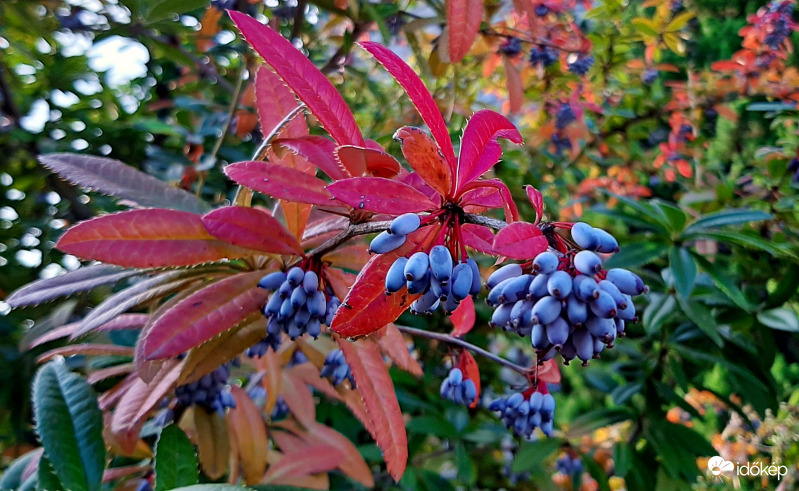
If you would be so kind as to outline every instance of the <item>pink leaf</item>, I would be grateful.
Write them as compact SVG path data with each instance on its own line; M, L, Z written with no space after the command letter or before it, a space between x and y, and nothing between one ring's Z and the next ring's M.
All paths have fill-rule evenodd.
M377 344L371 339L362 339L352 343L340 337L338 343L349 365L365 404L367 413L373 424L373 436L383 452L389 473L398 482L405 470L408 456L407 439L404 422L392 381Z
M85 344L77 344L64 346L50 350L40 355L37 359L37 363L44 363L57 356L90 355L102 355L133 356L133 348L126 346L122 346L110 344L95 344L87 343Z
M146 323L149 317L147 314L124 314L94 329L99 332L133 329L137 329L143 327ZM29 344L21 346L21 349L30 349L54 340L73 335L81 326L82 322L74 322L52 330L37 338Z
M212 284L190 295L155 320L140 342L142 346L142 353L146 359L158 359L176 356L189 349L195 347L243 321L251 314L258 312L266 299L267 295L266 291L255 287L263 274L260 270L232 276Z
M494 253L493 245L495 237L491 230L486 227L474 224L466 224L461 227L465 244L469 247L475 250L486 254L493 255Z
M290 201L320 205L331 205L331 196L325 189L326 182L299 170L272 163L256 161L246 161L228 165L224 170L228 177L240 184L273 197Z
M336 448L323 444L304 446L300 451L286 454L279 460L270 466L263 478L262 483L277 484L286 483L287 479L305 476L321 472L327 472L334 469L342 463L343 455Z
M289 408L291 412L297 419L302 424L306 427L316 421L315 403L312 394L301 378L290 369L282 371L282 385L281 394Z
M214 236L221 240L238 246L271 254L302 255L304 251L295 237L279 222L266 211L256 208L237 206L230 206L217 209L203 216L202 221L208 231Z
M505 220L509 223L518 220L518 210L509 189L502 180L494 178L496 179L475 180L467 183L460 191L461 195L466 195L471 190L483 188L492 188L497 190L502 198L504 204Z
M411 168L440 195L447 196L453 186L449 165L436 144L427 134L418 128L408 127L403 127L394 134L394 139L400 141L403 154Z
M510 258L524 260L533 258L538 254L546 250L548 246L548 241L541 231L536 225L526 222L514 222L503 228L496 236L494 242L494 250L496 254L506 256Z
M468 207L497 208L503 207L504 203L503 197L499 191L495 189L485 187L473 189L465 193L461 199L461 203L464 208Z
M392 178L399 174L400 166L396 159L381 149L365 148L353 146L341 146L336 149L337 159L344 167L348 169L350 174L356 177L365 175L369 175L377 177Z
M62 251L86 259L92 259L128 267L144 267L186 266L251 255L252 252L218 240L206 230L199 215L182 211L162 209L144 209L127 211L102 216L79 223L63 234L55 246Z
M472 330L471 329L475 326L476 316L474 302L471 296L467 296L460 304L452 314L450 319L454 327L451 335L458 337L463 336Z
M230 9L229 14L246 39L251 45L305 104L312 113L338 144L364 145L363 138L351 112L344 100L330 81L298 50L278 33L249 16Z
M557 384L561 382L561 375L560 370L557 363L553 360L549 360L544 362L543 366L538 367L536 374L539 380L543 382L548 383Z
M519 72L509 57L503 55L503 61L509 98L509 112L512 114L518 114L522 108L524 97L524 90L522 80Z
M349 172L336 160L335 154L336 144L329 139L319 136L307 136L302 138L278 139L273 143L273 147L277 149L286 149L301 157L318 168L333 180L343 179L351 176Z
M385 275L390 267L397 258L425 248L441 227L430 226L409 235L404 245L391 253L374 255L358 275L353 285L333 319L331 329L342 336L351 337L369 334L396 320L419 295L410 295L404 287L399 291L390 295L385 295Z
M298 106L297 98L290 88L285 85L282 79L267 66L261 66L258 70L255 82L256 105L263 135L269 135L287 115ZM287 124L279 134L285 138L300 138L308 135L308 128L303 115L299 114Z
M483 0L447 0L446 4L448 41L449 49L449 58L452 63L457 63L468 53L478 34L483 15Z
M454 150L446 125L435 101L429 91L415 72L397 55L387 48L374 42L363 42L359 44L377 59L403 87L422 118L429 128L450 167L451 174L455 174L456 162Z
M327 190L336 198L358 210L363 210L394 215L399 215L405 213L426 211L438 207L435 203L415 188L397 181L375 177L357 177L337 181L327 186Z
M487 110L480 110L468 121L462 138L457 174L456 194L463 189L466 184L477 179L497 163L502 153L502 148L496 139L505 138L517 144L521 144L523 140L517 129L507 118L493 111Z
M77 269L55 277L38 280L21 287L4 300L13 308L36 305L56 298L90 290L96 287L115 283L123 279L136 275L138 271L127 271L115 266L103 264L94 264Z
M543 216L544 205L543 201L543 197L540 191L531 185L526 185L525 189L527 196L534 208L536 215L536 219L534 223L538 224Z

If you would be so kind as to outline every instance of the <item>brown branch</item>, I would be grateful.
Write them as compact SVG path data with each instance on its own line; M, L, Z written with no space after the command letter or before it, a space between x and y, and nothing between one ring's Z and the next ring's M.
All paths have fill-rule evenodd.
M534 371L535 367L523 367L464 340L447 334L428 331L411 327L397 325L398 330L412 336L422 337L443 342L463 348L497 363L498 363L527 377Z

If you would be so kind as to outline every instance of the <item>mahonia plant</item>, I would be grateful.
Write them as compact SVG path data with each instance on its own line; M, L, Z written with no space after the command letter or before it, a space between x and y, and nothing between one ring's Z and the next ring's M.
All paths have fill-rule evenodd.
M72 226L56 244L60 251L99 263L22 288L7 300L16 308L132 278L139 280L105 300L80 321L43 335L35 344L123 329L140 329L135 349L87 342L46 352L42 360L73 354L132 354L135 363L99 369L89 375L93 382L123 375L122 381L100 396L99 406L107 415L114 444L130 454L141 444L141 427L154 416L158 425L174 420L199 440L200 463L211 480L240 470L246 483L307 484L315 481L289 480L283 470L294 463L332 454L341 458L319 460L312 473L338 469L368 487L373 484L372 474L353 444L336 431L317 423L310 387L331 400L343 401L375 439L395 480L403 475L408 457L405 424L383 356L417 376L422 369L408 351L403 334L432 337L450 346L451 368L441 387L441 397L472 408L481 404L480 369L464 337L475 324L474 299L483 291L483 280L473 252L510 262L487 278L489 304L496 307L491 324L530 337L538 359L529 368L506 363L526 376L528 386L486 404L517 435L534 439L536 428L548 436L555 431L555 402L546 384L560 382L558 368L550 361L559 351L566 363L577 356L585 362L610 346L636 316L632 297L647 290L639 278L627 270L602 270L602 257L619 249L611 235L587 224L543 221L543 195L530 186L525 189L536 213L534 221L523 221L506 183L486 176L503 154L499 139L522 145L521 135L508 118L490 110L476 111L465 125L457 156L446 124L433 98L416 73L390 49L372 42L360 43L403 87L430 132L405 126L394 133L409 169L360 131L348 106L329 80L282 35L241 13L229 12L246 39L265 61L254 82L264 141L252 160L229 165L223 171L240 186L231 206L214 209L187 192L173 188L114 160L65 154L42 156L43 164L73 182L123 199L136 209L104 215ZM450 335L395 325L402 312L429 313L440 306L456 325ZM576 56L564 58L571 72L581 76L591 67L590 44L573 32ZM574 99L556 107L559 132L575 122L586 105ZM271 433L282 456L268 467L267 424L280 419L282 432ZM258 451L228 452L201 442L220 437ZM560 16L558 2L538 2L535 16ZM467 52L471 43L455 39L449 43L453 61ZM312 135L302 112L309 112L330 137ZM273 210L252 205L253 191L275 200ZM550 63L547 45L539 42L535 63ZM125 314L145 304L152 306L151 314ZM519 50L517 40L503 47L506 56ZM358 237L377 233L368 248ZM504 221L486 214L502 209Z

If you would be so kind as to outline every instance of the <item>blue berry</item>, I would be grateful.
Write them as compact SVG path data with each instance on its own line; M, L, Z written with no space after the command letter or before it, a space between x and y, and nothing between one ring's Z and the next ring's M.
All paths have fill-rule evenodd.
M224 364L198 380L185 385L179 386L175 389L175 394L179 405L185 407L196 405L202 407L210 412L214 410L223 414L226 408L234 408L236 405L227 385L230 374L230 369L228 364Z
M371 242L369 248L370 253L384 254L392 251L400 247L405 243L407 236L403 235L397 235L384 231L377 235Z
M535 272L539 274L551 274L557 270L559 263L558 257L553 253L549 251L543 251L534 258L532 265Z
M326 357L324 364L320 372L321 376L330 379L331 383L335 386L342 384L344 380L348 380L351 388L356 388L355 381L349 366L346 361L343 352L339 349L331 351Z
M486 282L486 286L490 289L493 288L503 281L510 278L522 275L522 268L520 264L511 263L500 268L490 275Z
M574 257L574 267L581 273L588 276L594 275L600 271L602 266L602 261L600 257L593 252L584 250L577 253Z
M553 418L555 406L554 398L549 394L544 395L535 391L527 401L521 393L514 393L513 395L495 400L488 406L491 411L499 412L499 416L503 423L517 435L530 438L537 427L547 436L551 435L553 428Z
M432 248L429 254L429 263L433 278L445 285L449 282L453 269L452 256L448 248L442 245L437 245Z
M427 254L423 252L415 252L408 260L405 266L404 271L405 279L409 282L424 278L427 276L429 268L429 258Z
M594 58L591 54L587 56L579 56L575 61L568 64L568 70L573 73L580 76L584 76L593 65L594 63Z
M265 276L258 282L258 287L269 290L274 290L280 287L280 286L286 279L286 274L281 271L276 271Z
M408 213L399 216L392 220L389 226L389 232L394 235L407 235L417 230L421 224L421 219L416 213Z
M521 39L514 37L509 37L500 45L499 52L507 56L515 56L522 52L522 44Z
M406 281L404 271L406 265L409 260L405 257L399 257L392 264L386 275L385 283L386 293L393 293L400 290L404 286Z

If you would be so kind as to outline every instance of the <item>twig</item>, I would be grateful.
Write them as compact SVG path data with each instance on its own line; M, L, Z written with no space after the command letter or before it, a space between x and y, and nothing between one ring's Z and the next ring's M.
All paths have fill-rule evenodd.
M498 219L480 215L466 213L464 216L464 222L474 224L485 226L497 231L501 230L508 225L505 221Z
M523 367L464 340L447 334L428 331L406 326L397 325L398 330L412 336L422 337L439 341L458 346L480 355L519 373L527 378L535 368L533 367Z

